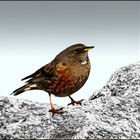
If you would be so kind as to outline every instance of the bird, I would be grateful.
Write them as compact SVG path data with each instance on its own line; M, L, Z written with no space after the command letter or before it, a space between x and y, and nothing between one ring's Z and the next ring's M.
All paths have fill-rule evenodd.
M30 75L25 77L26 78L21 79L22 81L25 80L25 85L13 91L13 92L10 94L15 96L20 94L26 91L33 90L42 90L48 93L49 96L50 108L49 112L56 113L57 113L61 112L62 108L56 109L55 109L53 104L52 101L52 95L56 96L57 97L69 97L71 101L72 102L67 105L72 105L79 104L81 105L82 100L78 101L75 101L71 96L71 95L79 90L86 82L88 78L90 73L91 67L90 61L88 55L88 51L95 47L93 46L87 46L81 43L71 45L62 51L57 55L55 57L50 63L46 64L36 71Z

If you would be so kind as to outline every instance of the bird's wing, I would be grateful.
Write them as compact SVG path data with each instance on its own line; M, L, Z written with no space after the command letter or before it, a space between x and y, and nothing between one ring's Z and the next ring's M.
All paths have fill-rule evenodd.
M29 80L25 82L29 82L33 80L34 79L41 77L46 77L46 80L48 78L49 80L52 76L53 78L53 73L51 72L54 66L52 65L51 64L51 63L48 64L42 67L32 74L28 76L27 76L24 78L20 80L24 80L29 79Z
M32 74L27 76L20 80L22 80L22 81L30 78L37 77L35 76L41 73L41 72L44 68L43 69L44 66Z

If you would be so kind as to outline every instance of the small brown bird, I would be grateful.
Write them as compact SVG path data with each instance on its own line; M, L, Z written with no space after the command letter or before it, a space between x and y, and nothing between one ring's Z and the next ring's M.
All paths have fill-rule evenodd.
M29 79L24 83L26 83L25 85L17 89L10 94L17 95L29 90L43 90L47 92L48 92L50 101L50 108L51 106L50 112L55 113L59 113L60 109L56 109L54 108L52 103L51 94L52 94L58 97L64 97L69 96L70 100L71 98L71 103L67 105L74 104L81 104L81 101L75 101L70 95L77 91L84 85L87 80L89 76L91 65L90 67L90 62L88 56L88 50L89 50L95 47L93 46L86 46L83 44L74 44L61 52L49 63L42 67L38 70L32 74L22 79L23 80Z

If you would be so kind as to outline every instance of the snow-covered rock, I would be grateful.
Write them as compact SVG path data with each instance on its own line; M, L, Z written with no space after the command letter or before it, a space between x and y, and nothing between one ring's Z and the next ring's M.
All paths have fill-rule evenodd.
M106 138L115 138L119 139L126 138L140 139L140 62L121 68L114 73L111 77L107 83L101 90L94 92L88 101L84 100L82 103L82 106L78 105L65 107L63 110L63 114L58 114L53 116L49 111L49 104L46 104L17 99L6 97L0 97L0 139L36 139L43 138L41 139L66 138L77 139Z

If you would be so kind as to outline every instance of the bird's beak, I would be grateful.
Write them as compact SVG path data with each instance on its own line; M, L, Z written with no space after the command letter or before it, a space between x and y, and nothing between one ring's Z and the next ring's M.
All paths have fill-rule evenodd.
M86 46L86 49L85 47L84 51L88 51L94 48L94 46Z

